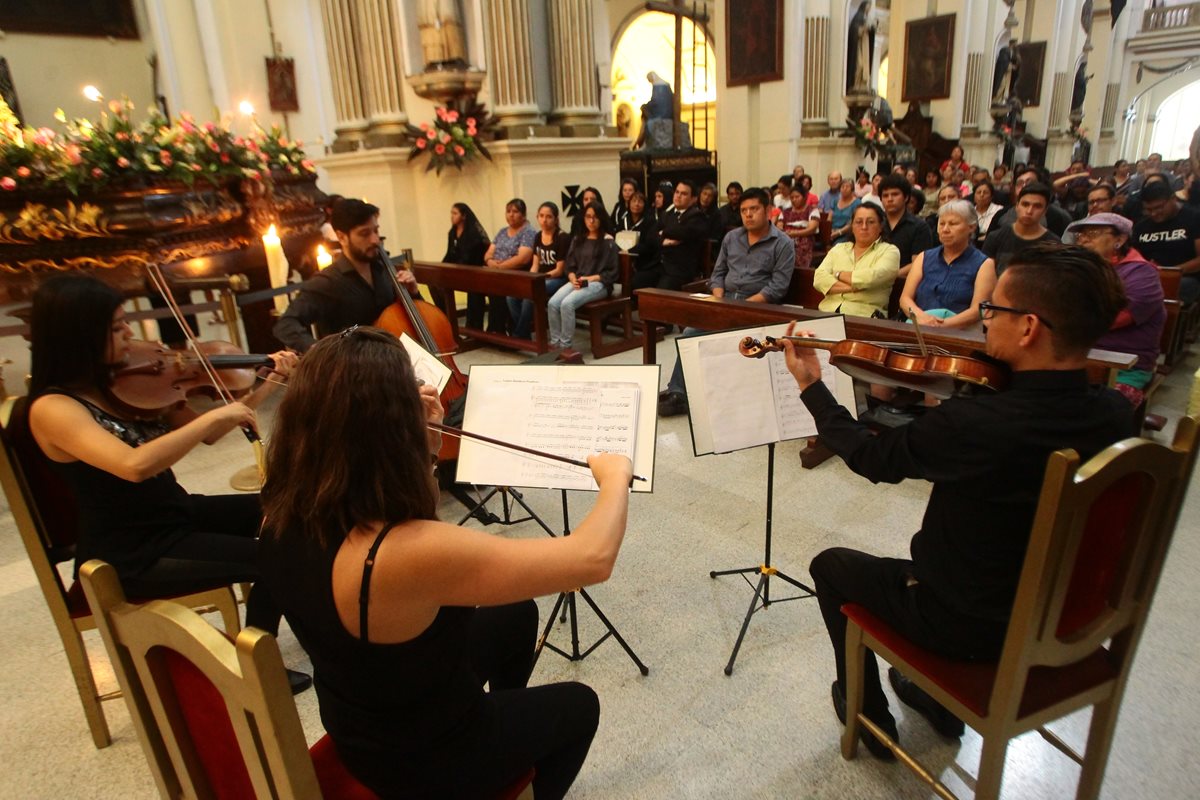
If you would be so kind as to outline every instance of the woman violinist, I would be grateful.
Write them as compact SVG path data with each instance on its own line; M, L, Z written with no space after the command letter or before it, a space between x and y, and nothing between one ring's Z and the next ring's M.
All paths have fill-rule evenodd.
M239 426L255 426L255 407L273 390L277 381L268 381L243 400L198 414L183 405L147 419L123 410L109 389L111 373L127 358L132 336L118 292L100 281L84 275L62 275L46 281L34 294L31 341L32 370L28 426L37 444L74 493L79 515L76 565L97 557L115 566L127 594L141 598L181 595L224 583L255 581L259 574L257 536L261 521L259 497L252 494L214 496L188 495L170 468L202 442L211 444ZM280 614L266 593L254 589L247 600L246 624L277 634ZM274 371L285 379L298 360L294 353L273 353ZM312 683L307 675L288 671L293 691L301 691Z
M602 581L610 575L625 531L631 464L626 457L604 453L588 460L600 489L594 507L569 537L511 540L437 521L438 489L429 464L440 443L425 423L441 421L443 409L429 386L418 387L409 358L395 338L374 328L357 328L319 342L298 368L277 413L264 490L264 580L314 664L321 718L348 770L382 797L489 797L535 766L534 793L541 800L564 797L585 759L598 723L599 705L594 691L579 683L565 683L528 688L537 631L537 607L530 598ZM344 388L331 395L330 383Z

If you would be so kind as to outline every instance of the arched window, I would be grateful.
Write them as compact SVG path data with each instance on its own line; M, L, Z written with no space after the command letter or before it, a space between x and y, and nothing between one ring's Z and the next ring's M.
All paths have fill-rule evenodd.
M637 138L641 124L641 106L649 100L651 87L646 78L648 72L656 72L669 83L674 83L674 16L654 11L638 14L619 36L612 61L613 122L631 140ZM715 54L704 30L685 18L682 24L682 92L680 96L683 120L691 127L693 144L705 148L716 142L715 125L715 107L717 76Z
M1161 153L1165 161L1188 158L1188 148L1195 130L1200 126L1200 79L1173 93L1161 104L1156 112L1152 138L1151 151Z

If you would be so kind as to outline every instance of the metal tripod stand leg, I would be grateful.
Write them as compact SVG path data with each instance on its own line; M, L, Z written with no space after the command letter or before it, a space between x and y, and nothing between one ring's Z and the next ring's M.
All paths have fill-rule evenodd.
M759 566L726 570L710 571L710 578L728 575L740 575L749 583L747 576L752 573L760 576L728 662L724 669L724 674L728 676L732 674L734 664L754 613L759 610L768 608L772 602L782 602L816 596L815 590L779 571L771 565L771 548L775 443L768 443L768 465L767 502L763 562ZM770 580L774 575L806 593L774 601L770 600Z
M643 676L648 674L649 668L644 664L586 591L581 588L559 594L535 649L534 658L535 665L544 648L552 650L570 661L582 660L592 653L596 648L611 636L619 643L629 657L636 665ZM577 594L582 597L606 629L606 633L585 650L580 651L576 598ZM548 638L557 617L560 622L565 622L568 617L570 622L571 652L565 651L548 642ZM563 536L570 536L569 517L566 490L561 490L564 525ZM556 535L542 523L551 537Z

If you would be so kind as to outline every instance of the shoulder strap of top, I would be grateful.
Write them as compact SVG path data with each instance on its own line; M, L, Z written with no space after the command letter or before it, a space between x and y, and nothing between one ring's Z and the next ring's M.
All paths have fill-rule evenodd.
M385 537L398 523L393 522L383 527L370 548L364 564L359 597L360 611L360 630L359 639L365 642L369 642L368 627L369 585L377 553Z

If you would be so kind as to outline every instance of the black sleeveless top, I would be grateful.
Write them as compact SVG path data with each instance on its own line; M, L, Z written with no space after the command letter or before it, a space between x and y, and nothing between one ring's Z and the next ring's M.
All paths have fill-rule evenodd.
M79 513L79 529L76 547L76 568L91 558L98 558L112 564L122 578L134 576L154 563L166 551L184 536L190 522L189 495L179 484L171 470L167 469L142 482L132 482L80 461L61 463L50 460L51 465L69 485L75 497ZM50 390L50 394L63 394L84 405L98 424L131 447L137 447L169 432L170 428L163 420L133 421L116 417L83 398L61 390Z
M260 545L261 578L282 610L294 634L312 660L321 719L345 764L358 779L383 797L450 797L456 776L465 779L471 766L462 759L486 746L494 721L493 706L470 666L467 649L467 630L475 609L470 607L442 607L433 622L418 637L400 644L373 643L351 635L341 623L333 597L332 570L342 538L325 545L298 536L284 544L274 535L263 535ZM376 539L375 548L392 528L387 525ZM364 588L369 587L369 570L364 570Z

